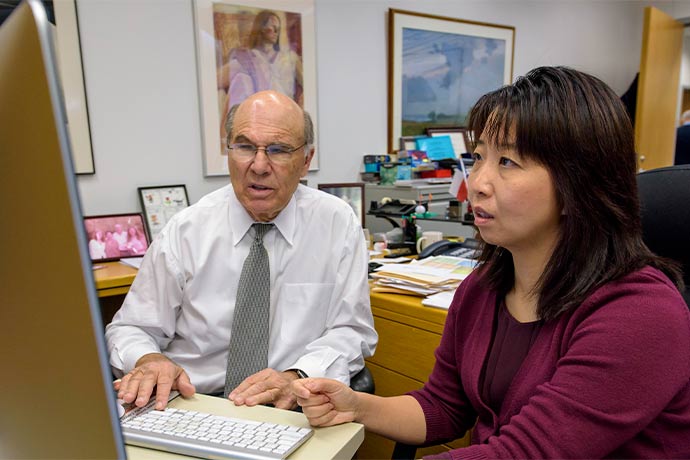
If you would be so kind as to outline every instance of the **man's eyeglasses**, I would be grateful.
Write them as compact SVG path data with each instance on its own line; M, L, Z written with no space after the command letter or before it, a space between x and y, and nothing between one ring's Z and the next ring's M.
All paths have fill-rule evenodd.
M263 149L267 157L272 163L283 164L290 162L292 158L292 153L304 147L306 143L294 148L283 144L273 144L263 147L259 147L252 144L244 143L236 143L232 144L228 144L227 147L232 156L239 161L246 161L253 160L259 150Z

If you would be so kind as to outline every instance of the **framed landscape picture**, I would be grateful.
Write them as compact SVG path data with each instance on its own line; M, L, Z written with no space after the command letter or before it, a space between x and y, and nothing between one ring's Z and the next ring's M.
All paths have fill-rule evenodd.
M401 137L424 135L427 128L443 128L465 126L468 112L480 96L512 81L512 73L515 27L497 25L399 10L389 9L388 96L389 104L388 151L394 150Z
M170 185L166 186L139 187L138 192L147 228L152 241L174 214L189 206L189 201L185 185Z

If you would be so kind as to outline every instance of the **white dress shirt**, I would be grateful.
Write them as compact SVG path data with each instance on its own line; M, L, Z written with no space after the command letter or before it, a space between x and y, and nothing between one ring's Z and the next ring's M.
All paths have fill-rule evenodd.
M106 329L106 337L111 363L117 374L129 372L140 357L147 353L162 352L185 369L200 393L215 393L223 390L232 322L239 277L253 238L252 219L236 198L232 186L228 185L204 197L196 204L176 214L156 238L145 255L142 265L122 306ZM300 184L290 201L273 222L275 226L263 238L270 262L271 296L270 334L268 366L279 371L297 367L312 377L330 377L349 384L349 378L362 368L364 358L373 355L378 337L373 325L367 280L368 256L360 223L349 206L338 198Z

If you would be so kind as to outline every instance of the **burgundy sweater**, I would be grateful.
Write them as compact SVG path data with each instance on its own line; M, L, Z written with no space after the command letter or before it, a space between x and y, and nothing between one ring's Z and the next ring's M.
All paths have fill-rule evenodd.
M481 397L480 378L491 342L497 296L482 284L478 272L473 273L458 288L448 314L434 369L423 389L410 393L421 405L425 414L427 429L426 444L434 444L458 438L474 426L472 446L449 452L452 459L546 458L690 458L690 312L677 290L662 273L649 266L598 289L576 309L544 324L507 391L499 413L494 413Z

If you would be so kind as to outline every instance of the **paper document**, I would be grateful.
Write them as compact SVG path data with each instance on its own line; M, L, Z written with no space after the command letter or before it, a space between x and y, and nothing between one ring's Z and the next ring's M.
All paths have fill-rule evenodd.
M455 290L451 291L445 291L434 294L429 296L422 300L422 304L426 306L445 309L447 310L450 306L452 302L455 292Z
M376 269L370 276L375 280L373 292L390 292L393 288L397 292L401 290L408 294L413 295L425 296L444 291L453 291L463 279L469 275L477 264L476 260L447 256L437 256L415 261L408 264L392 264L384 265Z
M370 261L371 262L382 264L386 264L407 263L413 260L408 257L397 257L395 258L371 258Z
M129 266L139 269L143 260L143 256L139 257L126 258L120 259L120 263Z

